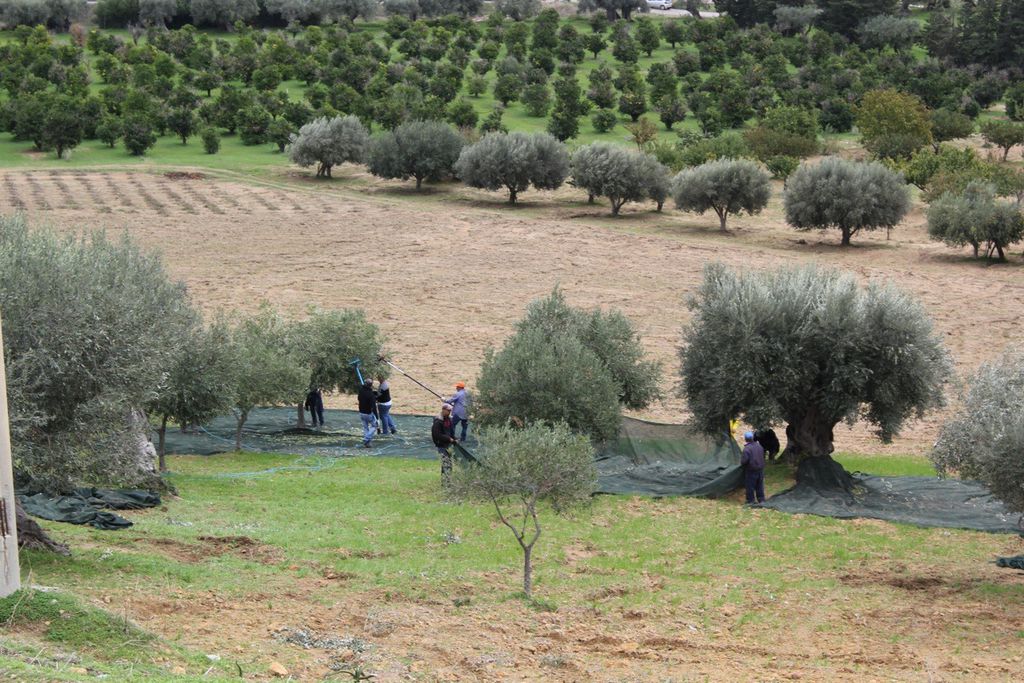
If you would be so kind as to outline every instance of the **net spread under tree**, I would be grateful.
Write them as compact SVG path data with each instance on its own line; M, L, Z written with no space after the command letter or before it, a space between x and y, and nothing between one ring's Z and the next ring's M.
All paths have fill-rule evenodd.
M731 419L741 417L754 426L788 425L785 455L789 460L827 459L833 450L833 428L839 423L863 420L875 426L878 438L889 442L909 417L918 417L944 403L943 388L951 373L950 359L925 310L905 292L874 282L862 287L851 274L812 266L737 273L717 263L706 267L703 282L689 304L695 315L685 330L680 351L682 390L698 426L709 433L720 432ZM840 467L834 477L843 479Z
M500 351L489 350L482 364L476 400L480 423L484 425L524 424L535 421L551 423L562 421L598 442L606 442L618 436L621 405L635 409L647 406L659 396L660 365L645 359L639 337L629 320L619 312L584 311L570 307L557 289L550 296L532 303L525 318L519 322L515 333Z

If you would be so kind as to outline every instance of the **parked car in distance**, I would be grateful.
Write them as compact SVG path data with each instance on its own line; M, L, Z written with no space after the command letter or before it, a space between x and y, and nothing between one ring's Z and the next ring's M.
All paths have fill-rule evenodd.
M656 9L667 10L672 9L673 5L673 0L646 0L648 8L652 9Z

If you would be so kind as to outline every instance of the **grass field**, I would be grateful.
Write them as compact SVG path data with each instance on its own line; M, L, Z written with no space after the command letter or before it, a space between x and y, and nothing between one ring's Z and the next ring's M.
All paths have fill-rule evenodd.
M228 456L171 458L172 480L181 495L150 511L129 513L137 525L117 533L49 523L47 528L75 549L71 559L33 552L23 554L25 582L58 588L58 593L24 592L0 602L0 667L22 680L87 680L105 672L116 680L194 680L209 669L207 680L268 678L270 662L280 662L298 680L320 680L340 668L359 666L383 680L725 680L756 667L770 680L797 674L810 680L925 679L936 673L944 680L1006 680L1024 652L1024 576L989 565L992 555L1023 551L1024 541L1012 536L917 528L872 521L841 521L745 509L736 494L722 501L597 496L591 508L568 520L548 514L537 552L536 600L518 598L519 550L488 506L448 503L439 489L435 463L396 459L342 459L318 469L293 456L246 453ZM895 474L925 474L930 468L921 458L840 456L848 468ZM769 492L791 484L790 470L778 465L770 470ZM300 630L324 642L307 650L285 641ZM297 470L258 474L288 464Z

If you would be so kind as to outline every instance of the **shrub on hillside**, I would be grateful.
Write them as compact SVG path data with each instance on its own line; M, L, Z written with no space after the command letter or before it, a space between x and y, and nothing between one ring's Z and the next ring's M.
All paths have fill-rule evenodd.
M590 197L608 197L613 215L618 215L622 206L629 201L638 202L650 198L658 202L659 189L664 187L664 182L658 184L656 176L667 177L667 170L650 155L637 151L625 149L620 146L599 142L581 147L573 153L571 160L572 185L587 191ZM656 196L651 195L652 187ZM665 201L662 194L660 202Z
M499 351L487 350L478 382L477 401L481 425L526 424L539 421L550 425L564 420L574 431L586 434L595 442L609 441L618 435L621 406L637 409L648 405L657 398L661 371L660 364L645 360L639 336L627 318L618 312L585 311L568 306L561 291L556 290L551 296L532 302L513 335Z
M1024 514L1024 441L1024 352L1011 350L995 361L983 364L968 381L968 389L963 398L962 406L955 416L943 425L930 457L940 475L955 474L961 478L981 481L1012 511Z
M970 244L977 258L982 245L986 246L986 257L994 252L999 261L1006 261L1005 252L1009 246L1024 239L1024 217L1016 203L997 201L994 185L974 180L964 190L962 194L944 194L930 205L927 214L929 236L950 246L961 247Z

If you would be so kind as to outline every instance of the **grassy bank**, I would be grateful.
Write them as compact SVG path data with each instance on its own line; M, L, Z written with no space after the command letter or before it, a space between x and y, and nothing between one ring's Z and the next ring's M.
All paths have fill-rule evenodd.
M690 613L697 628L755 634L771 642L789 632L793 616L787 605L824 595L832 609L881 609L894 600L891 585L849 582L848 577L894 567L906 577L925 567L955 575L1018 547L1020 539L970 532L799 516L744 508L740 491L724 500L662 499L598 496L590 509L569 520L548 515L537 553L537 601L523 604L517 596L520 557L511 537L488 506L452 504L441 496L436 463L382 458L327 460L280 455L247 454L170 458L171 476L181 495L160 508L131 514L135 527L116 532L54 524L46 526L75 550L71 559L30 551L22 557L26 583L56 587L69 595L58 598L29 591L20 612L12 616L11 599L1 605L0 670L41 676L39 663L73 651L92 673L105 672L122 681L141 673L186 680L213 665L211 675L227 675L236 663L243 671L264 671L269 658L302 657L302 652L277 642L263 628L239 634L203 626L220 609L255 609L275 625L291 625L359 596L380 604L448 605L455 615L589 609L596 616L666 611ZM983 611L1022 602L1024 582L1001 581L998 575L964 583L959 594ZM885 474L929 474L930 468L922 458L838 456L847 467ZM943 626L939 638L975 640L996 637L991 631L964 636L964 623ZM769 493L792 484L789 468L775 465L768 476ZM1002 637L1017 638L1010 647L1024 647L1024 633L1007 622ZM813 616L821 629L840 630L832 613ZM73 628L54 633L51 624L75 613ZM48 656L28 663L30 649ZM239 638L262 643L258 653ZM202 653L221 653L212 665ZM165 614L156 605L177 605Z

